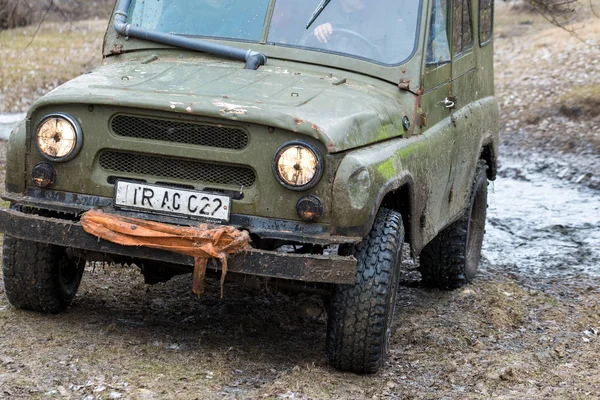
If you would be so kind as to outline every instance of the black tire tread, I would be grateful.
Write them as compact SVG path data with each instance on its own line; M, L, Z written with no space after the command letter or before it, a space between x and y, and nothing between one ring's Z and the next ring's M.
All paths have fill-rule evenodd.
M440 232L422 251L420 255L420 271L422 275L422 282L425 286L445 290L454 290L471 282L465 271L465 258L470 215L470 209L473 203L478 181L482 175L486 176L487 164L481 159L477 165L472 191L467 208L461 218Z
M385 358L385 341L388 313L394 311L388 309L388 295L391 290L394 302L398 278L397 258L401 248L404 235L401 215L394 211L383 209L377 215L371 232L356 248L355 255L358 261L356 280L355 285L337 285L331 300L327 337L327 351L331 364L337 369L361 373L374 373L380 368Z
M60 257L58 253L61 249L55 246L13 238L5 235L3 249L3 260L2 264L6 296L11 304L18 308L47 313L57 313L65 309L72 302L61 297L57 285L57 263Z

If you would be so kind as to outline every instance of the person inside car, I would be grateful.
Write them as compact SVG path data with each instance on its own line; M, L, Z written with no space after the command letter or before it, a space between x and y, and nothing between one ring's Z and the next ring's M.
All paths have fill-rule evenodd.
M406 26L404 20L415 20L415 18L403 18L403 13L416 11L414 7L405 7L402 1L382 0L340 0L336 2L331 2L315 22L316 26L312 33L319 46L330 50L359 55L369 58L375 58L379 61L390 61L404 59L413 48L413 43L407 43L403 38L414 36L414 26ZM411 31L411 35L406 34Z

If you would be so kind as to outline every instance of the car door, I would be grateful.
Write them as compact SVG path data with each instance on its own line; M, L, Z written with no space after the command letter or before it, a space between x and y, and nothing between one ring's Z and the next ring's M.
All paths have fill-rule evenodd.
M456 216L462 212L466 198L470 192L477 154L478 138L477 127L472 117L476 110L475 102L481 94L477 73L477 53L478 47L474 45L475 34L474 29L477 13L478 0L452 0L452 37L451 41L452 55L452 78L451 109L455 142L454 142L451 171L447 185L448 201L448 214Z
M426 230L423 234L426 241L447 223L447 200L448 182L451 178L452 159L455 155L454 146L454 129L451 118L452 112L452 71L450 26L451 22L451 0L433 0L431 4L423 86L422 106L417 118L421 133L425 136L430 150L430 155L427 167L428 200L424 212Z

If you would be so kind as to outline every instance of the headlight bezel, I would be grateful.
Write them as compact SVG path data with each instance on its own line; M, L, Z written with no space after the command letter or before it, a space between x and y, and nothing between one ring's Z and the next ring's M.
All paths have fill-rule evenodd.
M295 191L306 191L316 186L321 180L324 170L324 161L320 151L314 145L302 140L293 140L286 143L279 147L275 154L272 165L273 174L278 182L287 189ZM279 160L284 151L291 147L297 147L295 146L303 147L312 152L317 160L317 164L315 174L309 182L303 185L295 186L288 183L280 176L278 166Z
M83 135L81 127L75 118L68 114L60 112L54 112L44 116L37 125L34 134L35 146L41 155L48 160L55 162L66 162L78 155L82 147L83 141ZM40 148L38 140L40 128L50 119L62 119L69 123L73 128L75 132L75 138L76 142L74 147L67 155L60 157L54 157L46 153Z

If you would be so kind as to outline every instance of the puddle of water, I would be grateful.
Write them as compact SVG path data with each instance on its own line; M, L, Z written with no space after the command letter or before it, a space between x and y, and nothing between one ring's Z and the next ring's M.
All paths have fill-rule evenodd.
M489 197L488 220L483 252L484 261L500 268L505 268L520 275L547 277L563 277L584 274L600 276L600 191L577 187L538 173L527 173L519 161L504 162L511 167L501 169L501 177L490 186Z
M13 129L19 122L25 118L26 113L8 113L6 114L0 113L0 140L6 140L9 138L10 134Z

